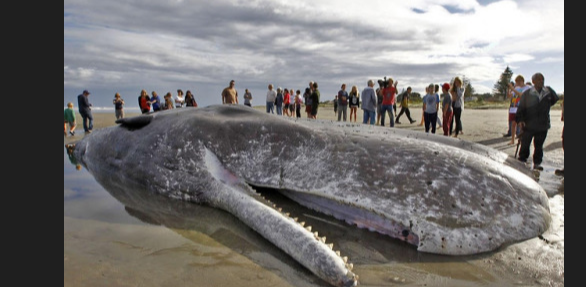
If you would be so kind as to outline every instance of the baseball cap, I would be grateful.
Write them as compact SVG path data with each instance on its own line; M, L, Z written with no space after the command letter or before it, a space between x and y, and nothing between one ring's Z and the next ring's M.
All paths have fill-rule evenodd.
M444 83L442 86L443 89L449 90L450 88L450 87L449 83Z

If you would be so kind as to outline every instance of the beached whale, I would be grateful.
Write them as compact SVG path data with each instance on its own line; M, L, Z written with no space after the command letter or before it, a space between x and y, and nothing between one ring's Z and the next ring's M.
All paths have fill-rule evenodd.
M481 145L441 136L406 130L355 124L310 120L293 120L257 111L245 106L224 105L202 108L175 109L119 120L117 126L96 130L75 144L73 152L75 158L92 174L105 174L121 185L143 186L147 190L176 199L209 205L229 212L292 257L319 277L335 286L356 286L358 277L352 273L352 265L325 237L263 198L251 186L274 188L302 205L364 228L382 233L414 245L419 251L453 255L474 254L493 250L503 245L535 237L547 230L551 221L547 195L541 186L526 172L526 168L503 153Z

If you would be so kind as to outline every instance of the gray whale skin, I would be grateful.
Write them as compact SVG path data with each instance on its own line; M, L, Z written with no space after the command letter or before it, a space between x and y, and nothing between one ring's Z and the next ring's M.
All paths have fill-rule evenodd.
M137 186L154 193L180 200L207 205L227 211L271 242L319 277L334 286L354 286L358 284L358 276L352 272L353 264L323 236L257 193L251 186L273 188L302 205L360 227L369 229L412 244L418 251L450 255L465 255L491 251L505 245L535 237L546 231L551 221L547 195L524 167L503 153L482 145L437 135L403 129L316 120L284 118L239 105L218 105L204 108L180 108L118 120L119 125L96 130L76 143L72 149L73 156L92 174L105 175L120 185Z

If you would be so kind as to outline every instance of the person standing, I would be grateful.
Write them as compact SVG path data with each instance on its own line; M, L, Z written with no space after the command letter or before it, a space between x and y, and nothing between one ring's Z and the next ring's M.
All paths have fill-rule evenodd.
M148 95L147 91L143 89L140 94L138 98L139 108L141 109L141 113L144 114L149 113L150 111L151 105L150 98Z
M290 88L289 90L290 94L290 98L289 113L292 117L295 110L294 92L294 89Z
M335 95L334 98L333 102L334 114L334 118L338 113L338 95Z
M307 115L307 118L311 118L311 108L312 104L311 97L311 89L306 87L303 97L305 101L305 111Z
M157 112L161 110L161 101L159 96L158 95L155 91L152 91L151 103L153 111L153 112Z
M424 96L423 101L424 118L425 126L425 132L428 133L431 127L431 134L435 134L438 115L437 116L439 105L439 94L435 93L435 89L434 84L429 84L427 90L427 94Z
M413 89L409 86L400 96L401 96L401 109L399 113L395 119L395 123L397 124L401 124L399 120L401 116L405 113L407 117L411 124L415 122L416 121L412 119L410 115L409 104L410 97L412 90Z
M175 100L176 106L176 108L182 108L185 103L185 100L183 95L183 91L180 89L178 89L177 92L177 96Z
M76 135L75 134L76 120L75 114L73 108L73 104L74 103L70 102L67 105L67 107L64 111L64 135L67 136L67 126L69 123L69 134L72 136Z
M238 104L238 94L235 88L235 81L231 80L228 87L225 88L222 92L222 103L225 104Z
M382 113L382 108L383 96L382 94L383 86L382 82L379 81L379 86L376 90L375 92L377 97L376 112L376 125L380 125L380 120Z
M317 115L318 111L320 96L320 92L318 89L318 84L317 82L313 82L313 89L310 97L311 97L312 102L311 113L311 118L313 119L317 119Z
M357 89L357 86L353 85L350 92L349 97L350 115L349 120L352 121L352 117L354 114L354 122L356 122L357 113L357 109L360 105L360 101L359 96Z
M388 84L383 88L381 93L382 97L382 106L380 110L381 115L380 116L380 125L384 127L385 119L385 113L389 114L390 127L394 127L394 122L395 118L393 115L393 107L395 102L395 98L397 93L396 88L398 81L396 82L391 78L388 79Z
M300 118L301 116L301 109L302 101L301 99L300 90L296 90L295 103L296 118Z
M273 85L271 84L268 85L268 90L266 98L266 112L274 114L274 105L276 98L277 94L276 91L273 90Z
M277 89L277 93L276 97L275 102L276 111L277 115L283 115L283 109L282 111L284 100L283 91L281 87L278 87Z
M532 77L533 87L523 92L519 104L516 115L516 121L522 130L521 141L521 146L519 152L519 161L526 162L530 152L530 147L532 140L534 145L533 162L533 168L539 170L544 170L541 166L543 155L543 145L547 136L548 129L551 127L550 118L550 108L560 99L557 94L550 86L544 86L544 76L540 73L535 73Z
M564 122L564 110L565 96L561 104L561 121ZM562 149L565 153L564 142L564 130L565 124L562 128L562 132L561 136L562 142ZM560 169L556 169L554 173L559 176L563 176L564 174L564 168Z
M288 89L286 87L284 90L283 98L284 110L284 114L288 116L289 117L293 116L292 115L290 112L289 108L291 104L291 95Z
M377 101L377 97L376 93L374 89L374 82L371 78L367 83L367 87L363 90L362 95L363 124L370 123L371 126L375 124L376 113Z
M166 110L175 108L173 106L172 96L171 92L168 92L164 97L164 102L163 109Z
M508 122L508 128L507 132L502 136L504 137L510 137L511 135L511 125L512 127L511 112L512 102L514 98L515 95L514 88L516 84L513 80L508 85L506 94L508 99L511 101L509 109L507 114ZM517 98L517 103L519 98L520 100L520 94ZM513 118L515 117L513 114Z
M442 106L440 103L437 113L438 118L437 119L437 126L438 124L439 128L442 128L442 123L441 118L443 117L440 117L441 112L439 108L443 107ZM438 84L435 84L434 87L435 93L441 100L441 97L439 97L439 88L440 88Z
M123 107L125 103L120 94L119 93L115 93L115 98L113 99L113 103L115 106L115 113L116 119L120 119L124 118L124 112Z
M515 137L519 135L521 131L520 130L515 119L516 117L516 113L521 96L525 90L526 90L532 87L527 85L526 86L524 78L522 75L518 75L515 79L515 86L509 83L509 88L511 91L510 103L509 112L509 119L508 117L509 125L509 131L511 138L509 145L513 145L515 141Z
M187 90L186 93L185 99L186 107L198 107L198 105L196 101L194 96L190 90Z
M343 121L346 122L347 120L348 101L349 97L348 93L346 90L346 85L344 82L341 86L341 90L338 93L338 121L342 121L341 120L343 114Z
M82 94L78 95L78 108L83 120L83 126L85 133L91 133L93 128L93 116L91 110L91 106L93 105L89 102L89 98L90 92L87 90L83 90Z
M443 109L442 108L443 114L443 123L442 127L444 132L444 136L449 136L449 132L452 121L453 114L452 105L451 95L449 94L449 90L450 86L449 83L444 83L442 86L442 95L443 99L442 103Z
M450 126L450 134L452 134L452 130L455 120L455 128L454 137L457 138L458 134L463 134L463 129L461 119L461 114L464 108L464 90L462 86L462 82L459 77L455 77L453 85L451 88L450 93L452 98L453 106L454 120Z
M244 100L245 100L244 105L251 107L251 104L252 96L249 90L247 88L245 89Z

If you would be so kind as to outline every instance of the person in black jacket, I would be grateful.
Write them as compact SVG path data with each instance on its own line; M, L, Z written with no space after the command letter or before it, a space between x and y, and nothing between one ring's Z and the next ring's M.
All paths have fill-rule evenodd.
M550 86L544 86L544 76L540 73L535 73L532 77L533 87L527 90L522 94L517 111L516 120L522 131L521 138L521 144L518 161L526 162L530 152L530 147L532 140L534 143L533 168L539 170L544 170L541 166L543 155L543 145L547 136L548 130L551 126L549 113L551 108L560 98Z
M91 133L93 128L93 116L91 111L91 107L92 105L89 101L88 96L89 98L90 93L88 90L84 90L82 94L78 95L78 106L79 112L82 117L83 121L83 126L85 133Z

